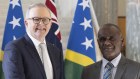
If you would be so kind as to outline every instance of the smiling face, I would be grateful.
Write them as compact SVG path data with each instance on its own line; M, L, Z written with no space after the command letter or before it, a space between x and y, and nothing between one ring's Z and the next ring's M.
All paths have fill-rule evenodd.
M99 46L103 55L104 58L110 61L117 57L120 53L121 52L121 48L123 44L123 40L121 35L120 30L113 25L105 25L102 27L101 28L98 33L98 40Z
M45 7L36 6L36 7L31 8L29 11L28 16L30 17L26 18L25 23L26 27L26 31L32 36L36 39L42 42L45 38L45 37L48 33L50 29L51 25L51 20L50 21L48 24L44 24L43 22L45 17L46 18L52 19L51 18L49 10ZM39 23L35 23L34 19L35 20L36 20L40 19L41 17L41 19ZM43 21L42 19L43 17Z

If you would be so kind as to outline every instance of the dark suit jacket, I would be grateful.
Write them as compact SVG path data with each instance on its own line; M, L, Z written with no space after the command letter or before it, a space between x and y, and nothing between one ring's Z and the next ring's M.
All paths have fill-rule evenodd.
M47 79L45 73L45 71L40 58L36 49L33 43L30 38L29 38L27 34L25 36L21 38L11 42L6 45L4 52L3 68L4 74L6 79ZM62 51L61 51L53 45L47 42L47 47L51 62L52 62L53 69L54 79L62 79L64 78L63 61L63 55Z
M131 60L128 59L123 56L122 55L120 62L119 62L115 77L114 79L140 79L140 64ZM102 61L98 61L100 62L95 63L84 68L82 75L82 79L100 79L100 75L101 71L100 73L101 69Z

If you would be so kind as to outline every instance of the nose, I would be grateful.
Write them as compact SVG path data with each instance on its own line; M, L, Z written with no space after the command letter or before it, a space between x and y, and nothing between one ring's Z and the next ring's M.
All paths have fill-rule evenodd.
M46 27L47 26L43 23L42 19L38 25L38 28L42 29Z
M104 45L110 45L111 43L112 42L108 39L106 39L104 43Z
M44 24L42 20L43 19L41 19L39 24L42 25L43 24L44 26Z

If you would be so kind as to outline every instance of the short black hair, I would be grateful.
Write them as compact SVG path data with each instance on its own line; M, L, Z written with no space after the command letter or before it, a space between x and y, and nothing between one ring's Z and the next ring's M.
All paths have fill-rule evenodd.
M114 27L121 33L121 32L120 28L116 25L111 23L106 23L108 24L104 24L101 28L106 26L111 27L113 26Z
M98 32L98 37L99 35L99 31L104 27L115 27L117 29L115 30L119 30L118 31L121 36L121 38L123 38L122 35L122 33L120 29L117 25L110 23L106 23L108 24L105 24L101 27L100 28Z

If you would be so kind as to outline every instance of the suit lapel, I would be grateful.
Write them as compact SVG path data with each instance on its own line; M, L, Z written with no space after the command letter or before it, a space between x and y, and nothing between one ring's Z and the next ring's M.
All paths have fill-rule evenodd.
M53 69L54 77L54 79L59 79L60 77L60 73L61 75L60 71L64 71L60 69L63 69L60 67L64 67L62 66L62 62L60 61L61 57L60 56L61 52L60 54L61 51L55 47L55 46L50 43L46 41L48 51L52 65Z
M118 66L115 77L114 79L122 79L122 76L126 68L126 63L127 65L126 58L122 55L121 59L118 65Z
M52 49L51 45L49 45L51 44L46 41L48 52L52 65L53 68L54 78L55 79L56 75L56 66L55 68L56 64L55 66L54 53L51 51L56 49Z
M34 59L34 60L36 63L39 69L43 75L45 79L46 79L45 71L42 63L38 53L33 43L30 38L29 38L27 34L25 36L26 41L25 39L25 41L27 50L28 50L31 55Z

